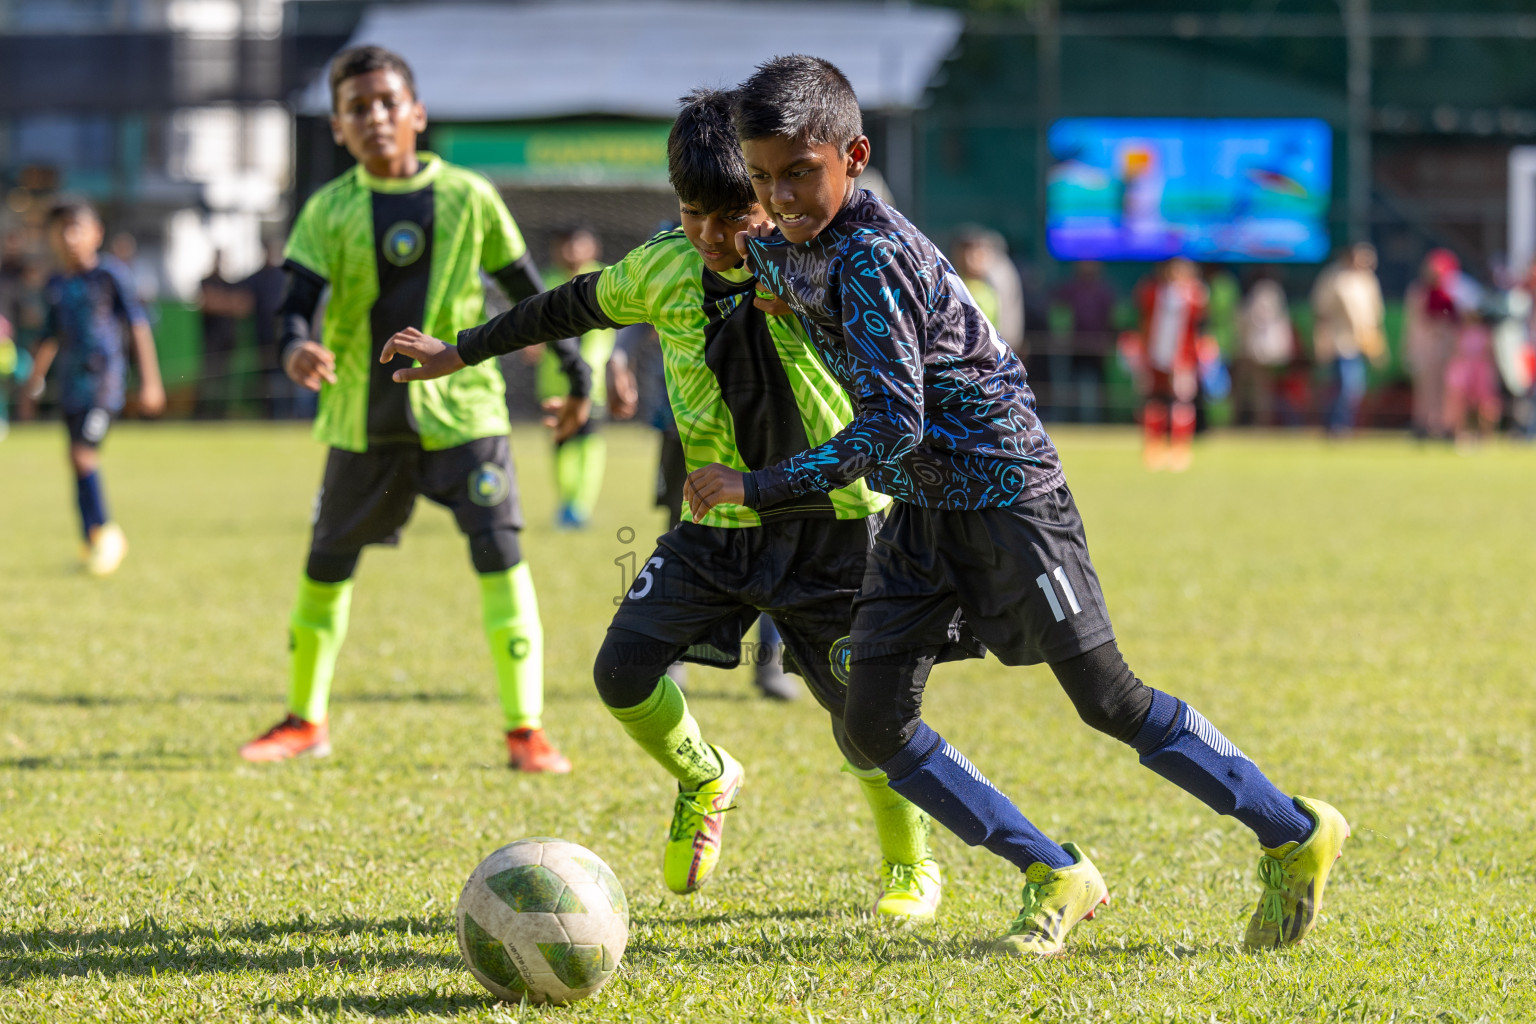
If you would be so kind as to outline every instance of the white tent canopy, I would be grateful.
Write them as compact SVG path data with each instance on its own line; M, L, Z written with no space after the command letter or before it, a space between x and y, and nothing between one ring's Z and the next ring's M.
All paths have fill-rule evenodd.
M734 86L757 64L776 55L803 52L830 59L850 78L865 110L901 110L917 106L934 71L955 46L964 22L951 10L893 4L829 2L723 2L719 0L651 0L506 5L450 2L370 7L349 43L381 45L402 54L413 66L421 98L433 118L456 121L497 121L593 114L671 118L679 97L696 86ZM305 91L299 109L309 113L328 113L331 100L323 77Z

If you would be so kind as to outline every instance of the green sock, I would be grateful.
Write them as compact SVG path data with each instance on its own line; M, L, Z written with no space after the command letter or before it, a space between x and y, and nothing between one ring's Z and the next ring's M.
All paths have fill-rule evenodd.
M291 669L288 708L291 713L310 722L322 722L326 717L336 661L347 631L353 585L351 579L336 583L320 583L309 578L306 573L302 578L290 622Z
M606 465L606 440L600 433L592 433L575 440L579 443L581 452L581 466L575 494L575 508L577 516L583 520L590 519L597 506L601 491Z
M526 562L521 562L506 571L480 574L484 626L497 676L498 694L504 715L506 731L540 727L543 703L543 633L533 581Z
M697 722L688 711L684 694L669 677L663 676L650 696L638 705L628 708L607 708L633 739L685 787L694 787L718 777L722 770L722 765L713 747L703 741Z
M558 444L555 451L555 468L557 496L561 508L569 508L575 513L580 490L582 467L582 444L587 438L579 436L570 438Z
M929 838L931 831L931 821L925 813L890 787L887 776L880 769L861 770L845 760L842 771L856 776L873 815L882 856L891 863L914 864L930 858Z

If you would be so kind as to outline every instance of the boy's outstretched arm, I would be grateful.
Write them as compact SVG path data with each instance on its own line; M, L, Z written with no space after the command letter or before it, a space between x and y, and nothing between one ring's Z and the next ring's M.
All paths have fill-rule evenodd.
M484 360L534 345L551 343L561 355L562 367L570 366L573 397L586 397L590 392L590 369L581 358L576 338L590 330L626 326L607 317L596 299L596 286L601 272L580 275L556 288L524 298L507 311L478 326L459 332L456 345L429 337L412 328L398 333L385 344L380 360L386 362L398 352L424 364L396 371L393 378L400 382L438 378Z

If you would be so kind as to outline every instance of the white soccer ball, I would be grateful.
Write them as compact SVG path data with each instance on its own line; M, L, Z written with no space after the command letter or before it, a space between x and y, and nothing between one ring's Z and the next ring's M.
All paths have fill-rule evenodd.
M459 947L473 976L502 1001L563 1004L583 998L600 989L615 973L626 946L629 922L627 899L618 879L601 859L580 845L558 839L541 837L520 840L498 849L479 864L465 885L455 909Z

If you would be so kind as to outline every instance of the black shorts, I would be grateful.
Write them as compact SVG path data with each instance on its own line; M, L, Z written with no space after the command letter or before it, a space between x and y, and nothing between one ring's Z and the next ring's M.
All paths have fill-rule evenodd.
M802 676L821 706L840 716L846 696L846 655L853 599L863 579L868 548L880 524L880 516L854 520L797 519L744 528L709 527L684 522L661 537L652 557L634 567L635 575L612 622L612 628L633 632L673 647L688 647L685 660L731 668L743 659L741 639L761 612L767 612L780 629L784 643L784 668Z
M863 584L854 604L853 659L865 659L933 646L942 647L941 661L991 650L1005 665L1021 665L1055 662L1081 654L1114 638L1096 573L1090 561L1083 525L1069 490L1064 485L1049 493L1009 507L963 511L930 509L899 502L893 506L871 552Z
M331 448L315 508L311 552L323 555L351 555L369 544L397 544L400 530L410 518L418 494L450 509L462 533L471 537L499 529L521 529L523 521L507 436L494 436L440 451L428 451L411 444L377 445L360 454Z
M65 413L64 419L70 442L96 449L103 443L112 423L113 415L111 411L102 407L95 407L86 411L74 413Z

